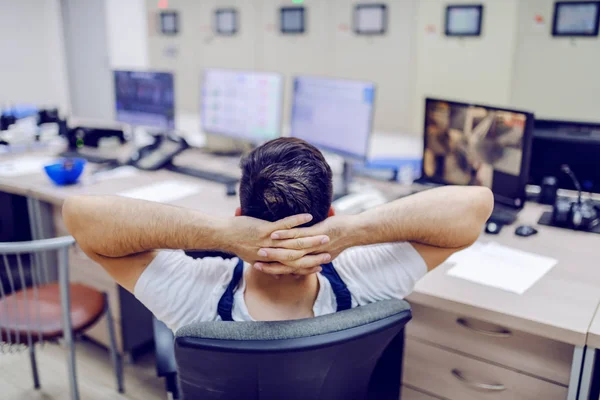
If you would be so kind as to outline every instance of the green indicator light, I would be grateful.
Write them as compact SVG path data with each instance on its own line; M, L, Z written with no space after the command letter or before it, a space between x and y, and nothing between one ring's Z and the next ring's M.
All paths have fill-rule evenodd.
M292 0L292 3L295 4L301 4L305 1L303 0Z

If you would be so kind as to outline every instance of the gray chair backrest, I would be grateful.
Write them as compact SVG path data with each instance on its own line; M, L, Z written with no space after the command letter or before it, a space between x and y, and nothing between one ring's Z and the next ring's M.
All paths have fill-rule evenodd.
M411 318L410 304L400 300L388 300L316 318L288 321L266 322L220 322L197 323L183 327L176 332L175 349L181 393L186 399L296 399L300 400L323 399L399 399L404 327Z
M41 311L40 292L48 285L55 282L58 274L60 282L60 293L64 306L68 311L69 299L68 274L68 248L76 241L70 236L24 242L0 243L0 353L19 351L43 340L42 328L44 315ZM70 327L70 320L67 313L63 317L63 327L66 322Z

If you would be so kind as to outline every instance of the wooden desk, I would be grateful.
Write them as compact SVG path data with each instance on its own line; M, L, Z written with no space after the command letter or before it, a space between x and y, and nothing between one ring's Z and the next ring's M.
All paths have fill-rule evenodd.
M516 248L556 258L559 263L523 295L519 295L452 277L446 274L450 265L442 265L422 279L408 299L413 306L414 318L407 330L407 338L404 380L408 393L417 393L414 398L478 399L493 395L500 399L552 399L577 398L588 329L600 302L600 271L597 267L598 239L596 235L540 226L538 235L523 239L514 235L514 226L508 226L497 236L484 235L481 240L491 240ZM23 195L54 206L54 223L58 234L64 232L58 211L65 197L78 194L112 195L125 190L171 179L200 183L203 189L201 193L172 203L216 215L232 215L239 203L237 197L226 197L224 186L165 171L141 172L134 178L114 179L92 184L83 184L64 188L54 186L43 173L15 178L0 178L0 190ZM215 158L195 151L187 151L177 161L238 175L236 163L230 159ZM72 268L73 278L116 291L115 287L100 268L88 262L87 268ZM528 204L520 215L518 223L535 224L544 207L535 204ZM410 189L398 185L374 182L375 186L393 199ZM481 383L491 384L488 395L472 388ZM73 259L83 266L84 256L74 254Z

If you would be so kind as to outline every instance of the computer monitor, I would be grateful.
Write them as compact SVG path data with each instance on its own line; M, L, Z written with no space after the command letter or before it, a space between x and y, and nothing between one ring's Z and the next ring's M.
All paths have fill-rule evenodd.
M571 178L561 171L564 164L568 165L580 182L583 191L600 193L600 169L598 165L598 156L600 152L600 123L569 121L548 120L536 119L534 127L534 135L531 154L530 183L541 186L545 177L555 177L559 188L571 190L577 190Z
M167 129L175 129L175 122L174 78L172 73L158 72L124 71L114 71L116 120L131 125Z
M299 76L294 79L291 122L291 136L299 138L325 150L341 155L347 159L363 161L367 158L374 111L375 85L370 82L303 76Z
M257 144L279 137L281 129L281 118L283 83L282 75L272 73L218 69L207 69L204 73L203 85L201 93L201 112L202 128L205 133L221 135Z
M427 98L425 107L424 150L422 168L422 178L435 183L465 185L481 185L489 187L494 193L496 201L515 207L522 207L525 201L525 188L527 181L534 117L530 112L504 109L474 104L470 104L438 99Z

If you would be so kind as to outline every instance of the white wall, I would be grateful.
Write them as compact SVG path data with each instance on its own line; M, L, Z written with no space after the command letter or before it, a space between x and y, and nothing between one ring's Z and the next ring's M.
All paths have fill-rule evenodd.
M528 0L520 2L518 17L518 36L511 99L514 106L531 110L536 113L536 117L553 119L578 120L600 122L600 37L575 39L551 37L553 8L554 0ZM534 21L536 15L542 16L545 22L542 26Z
M287 0L169 0L169 6L182 12L182 34L171 39L156 35L154 23L157 0L145 0L145 10L141 10L138 0L127 0L137 5L125 7L129 15L121 19L123 30L128 20L135 19L133 26L143 26L140 30L147 29L148 65L153 68L173 70L177 77L178 109L194 113L198 111L198 95L201 69L209 67L248 68L281 72L289 79L284 110L289 110L289 82L294 74L316 74L372 80L379 86L375 126L377 130L422 133L424 97L428 95L533 110L538 117L600 121L600 75L596 71L600 65L600 38L570 40L552 37L550 33L554 0L481 0L484 7L483 32L480 38L446 38L443 32L446 0L396 0L387 2L390 14L389 32L385 36L369 38L359 37L350 32L353 0L305 0L308 11L308 33L302 36L281 36L278 31L278 6L292 3ZM232 38L216 38L210 34L212 11L217 7L235 6L240 10L241 32ZM134 46L137 51L144 41L136 34L135 46L126 40L117 40L121 34L113 34L111 58L118 59L114 54L132 55ZM106 0L116 12L121 6L119 0ZM545 19L543 27L533 21L537 14ZM177 57L167 57L169 49L178 49ZM457 0L452 3L472 3L472 0ZM135 60L144 60L143 55L138 54Z
M418 1L387 1L388 11L388 29L386 35L373 37L357 36L353 32L341 28L348 27L352 28L353 7L357 2L353 0L332 0L331 18L327 14L327 27L331 30L332 42L329 50L331 54L328 60L327 73L333 76L374 81L377 86L375 125L378 130L393 132L412 133L411 127L414 104L413 96L415 89L416 22ZM368 0L360 3L378 3L380 0Z
M0 0L0 52L2 59L0 66L0 106L17 103L31 103L43 106L57 106L66 113L70 108L65 57L62 36L62 20L59 0Z
M147 69L149 65L148 56L148 27L145 0L105 0L109 58L110 65L114 69Z
M282 35L279 31L279 6L293 4L288 0L169 0L169 8L180 11L182 33L175 37L164 37L157 34L154 26L149 29L149 57L151 68L173 70L176 74L177 112L197 112L199 105L200 74L203 68L216 67L264 70L282 73L287 81L284 105L284 120L289 116L291 84L294 75L308 74L367 80L377 83L377 107L374 124L376 130L405 132L410 129L414 88L413 37L417 0L387 1L391 22L387 35L367 38L358 36L351 32L354 0L305 0L304 4L307 8L307 32L303 35ZM211 32L213 13L216 7L236 7L240 17L240 33L232 37L214 37ZM156 21L157 4L156 0L145 0L152 24ZM172 55L172 49L177 49L177 56Z
M414 109L413 128L415 132L422 133L423 123L424 97L435 96L458 100L503 106L510 104L516 35L516 21L518 0L486 0L480 1L484 6L482 30L482 37L470 38L456 38L446 37L444 33L444 24L446 0L419 0L417 30L417 56L416 60L417 78ZM456 0L451 3L473 3L472 0ZM432 33L427 30L432 27L436 30Z

